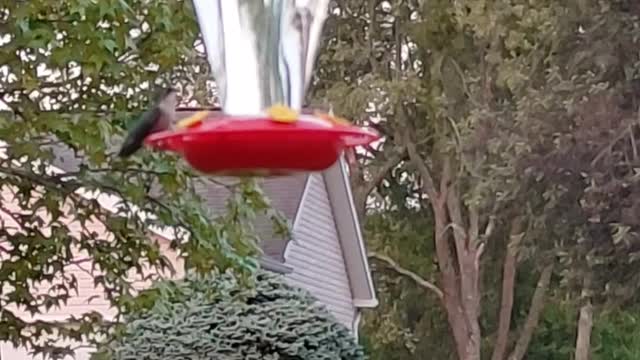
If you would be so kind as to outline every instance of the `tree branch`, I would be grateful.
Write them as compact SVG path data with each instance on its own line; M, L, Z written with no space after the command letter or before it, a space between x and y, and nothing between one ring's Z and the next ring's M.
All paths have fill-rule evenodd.
M450 226L452 227L453 236L455 240L455 246L458 256L462 256L466 249L468 241L468 234L463 220L461 206L461 200L457 190L453 187L447 191L447 207L451 222Z
M478 209L475 205L468 205L469 221L469 228L468 232L469 242L475 244L479 239L479 219L480 217Z
M46 175L38 174L15 168L0 167L0 173L23 178L45 187L50 190L57 191L67 196L71 196L75 199L81 201L87 201L80 197L80 195L73 193L77 190L85 186L92 185L96 186L101 191L109 191L113 194L117 194L122 199L126 198L119 189L96 182L81 183L74 178L62 180L55 175ZM161 201L146 194L145 199L170 212L173 211ZM129 202L125 200L124 204L131 215L136 213ZM181 217L177 217L178 225L186 229L190 229L182 219ZM103 220L99 219L104 225L108 228L107 224Z
M406 149L404 147L401 151L397 152L388 158L377 170L370 181L366 182L364 190L364 194L368 195L374 189L379 185L388 173L390 171L401 161L405 158L406 153Z
M423 190L428 196L431 202L435 201L438 197L437 191L434 182L431 172L424 161L418 153L415 145L409 138L405 139L407 151L410 159L412 163L416 166L420 175L422 179L422 186Z
M392 169L401 161L406 157L406 150L404 147L401 152L396 152L389 157L381 166L376 168L372 178L370 181L366 181L363 176L361 169L357 168L357 163L356 165L353 174L358 183L354 190L354 201L357 206L357 211L361 222L364 218L367 198L376 187L378 187L383 180Z
M581 300L582 304L580 308L577 326L575 349L575 360L586 360L590 359L591 347L591 336L593 328L593 306L591 300L591 294L592 274L588 273L583 280L581 295Z
M395 261L386 255L373 252L369 252L368 257L381 261L385 263L393 270L397 273L406 277L414 281L418 285L423 288L429 290L435 294L440 300L443 300L444 295L441 289L434 284L426 280L419 275L405 268L400 265Z

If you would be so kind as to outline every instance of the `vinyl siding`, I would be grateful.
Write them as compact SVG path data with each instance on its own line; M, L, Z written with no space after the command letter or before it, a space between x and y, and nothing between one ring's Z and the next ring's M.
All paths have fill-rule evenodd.
M87 313L96 311L108 319L113 317L115 313L104 295L103 287L94 285L94 276L100 275L98 268L92 272L92 263L86 253L76 250L73 254L73 264L65 266L65 275L76 277L78 293L72 292L66 304L46 310L42 308L41 313L34 316L22 309L10 305L5 308L24 320L64 321L70 316L79 317ZM17 213L22 212L20 207L14 199L12 189L4 186L0 191L0 219L5 229L18 229L18 225L8 213ZM72 222L70 218L66 223L69 227L71 236L78 237L83 233L87 234L94 233L93 239L109 240L110 237L105 228L97 221L88 221L84 230L78 222ZM25 349L14 349L11 345L0 343L0 354L3 360L22 360L41 359L41 357L31 357ZM151 236L152 241L156 241L163 252L174 265L177 271L176 276L181 276L182 265L175 253L169 249L169 242L165 239L155 236ZM50 282L44 282L37 285L31 284L31 292L35 294L45 293L55 284L69 284L62 279L55 279ZM140 289L146 288L151 284L151 280L141 281L145 276L152 273L148 270L145 274L139 275L131 273L130 279L134 284L135 288ZM90 349L80 349L76 355L75 360L87 360ZM67 206L62 206L63 213L68 213L72 210ZM49 230L45 228L40 229L45 235L49 235ZM10 244L0 241L0 245L10 248ZM41 213L42 218L47 219L46 213Z
M341 323L352 329L354 318L357 310L353 304L349 281L337 232L334 218L329 201L326 187L323 176L317 172L309 176L309 183L303 198L297 219L293 229L293 235L294 241L290 242L285 253L285 263L293 268L293 272L287 275L288 281L293 285L305 288L321 302L325 304Z

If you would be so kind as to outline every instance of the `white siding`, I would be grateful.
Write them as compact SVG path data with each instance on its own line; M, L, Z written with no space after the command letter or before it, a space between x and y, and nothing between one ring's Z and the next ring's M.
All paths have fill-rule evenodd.
M341 323L352 329L356 311L353 302L349 281L332 211L329 201L326 186L322 174L314 173L309 178L309 183L302 200L300 211L293 229L293 235L294 241L290 242L285 253L285 260L287 265L293 267L293 272L287 275L289 282L293 285L305 288L321 302L325 304Z
M11 344L5 343L6 344L0 343L0 360L44 360L42 355L36 356L29 355L29 351L23 348L14 348ZM89 360L93 350L88 348L79 348L75 350L75 356L67 356L62 360Z
M92 261L85 252L76 249L74 255L76 263L67 265L65 269L66 275L73 275L77 280L77 285L78 294L72 295L66 304L46 310L44 307L40 309L41 313L32 316L22 308L18 308L14 305L8 305L7 309L24 320L66 321L70 316L79 317L87 313L94 311L98 312L108 319L116 315L104 295L104 288L94 285L94 276L100 275L98 268L92 272ZM14 198L12 188L4 186L0 188L0 223L8 229L14 229L18 231L19 226L13 219L10 213L21 213L21 208ZM97 221L87 221L85 230L80 226L79 222L73 220L72 215L65 218L70 231L70 236L77 237L82 233L89 236L92 231L96 233L98 238L107 240L111 238L105 227ZM27 350L22 348L16 349L6 343L0 343L0 360L39 360L43 358L30 356ZM160 237L152 236L149 240L157 242L160 248L178 271L176 276L181 276L182 260L178 258L175 252L170 250L168 241ZM32 284L30 290L34 293L46 293L53 285L67 282L60 279L56 279L51 282L43 282L37 285ZM130 278L137 289L143 289L151 285L151 280L141 280L147 275L155 273L150 271L142 275L136 275L133 271ZM90 348L77 350L75 360L85 360L89 358ZM60 209L68 215L72 210L68 205L64 205ZM42 228L43 234L48 235L51 230L47 228ZM42 217L46 219L48 217L46 213L42 213ZM167 278L169 273L159 274ZM6 243L2 243L6 248L11 246ZM71 356L64 359L72 360Z

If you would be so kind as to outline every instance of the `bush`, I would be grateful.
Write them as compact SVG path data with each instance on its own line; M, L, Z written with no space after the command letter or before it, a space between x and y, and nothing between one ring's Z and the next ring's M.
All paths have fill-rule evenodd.
M140 359L188 359L192 360L207 359L225 360L248 359L281 359L296 360L335 359L354 360L365 359L363 351L346 327L341 324L307 292L288 285L281 276L259 270L257 274L255 288L244 286L234 276L226 274L213 276L191 276L176 282L160 282L152 290L157 296L150 309L137 311L127 317L123 331L96 354L95 358L107 358L119 360Z

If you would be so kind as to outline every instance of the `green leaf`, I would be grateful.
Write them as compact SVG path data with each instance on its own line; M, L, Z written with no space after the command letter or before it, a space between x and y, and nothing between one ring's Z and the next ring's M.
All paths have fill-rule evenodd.
M21 19L16 20L16 24L22 33L25 34L30 32L29 20L25 18L21 18Z
M113 54L117 48L117 45L115 41L111 39L106 39L102 41L102 46L104 46L109 52Z

